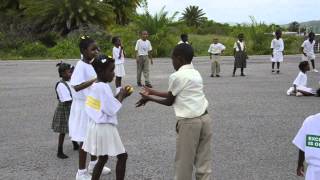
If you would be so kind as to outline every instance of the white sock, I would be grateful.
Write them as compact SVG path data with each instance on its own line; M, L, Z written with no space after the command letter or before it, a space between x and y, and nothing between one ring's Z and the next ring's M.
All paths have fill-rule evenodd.
M78 169L78 174L83 174L87 172L87 169Z
M95 161L90 161L89 165L93 165L94 166L97 162L99 160L93 160Z

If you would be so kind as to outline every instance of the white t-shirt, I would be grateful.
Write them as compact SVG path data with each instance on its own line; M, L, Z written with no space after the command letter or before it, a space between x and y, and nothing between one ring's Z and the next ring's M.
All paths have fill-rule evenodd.
M271 49L273 49L273 52L280 52L284 51L284 42L282 38L279 39L279 40L275 38L275 40L274 38L271 42Z
M97 76L92 65L86 63L81 60L79 61L78 61L71 77L70 84L72 87L93 79ZM73 98L83 100L85 100L88 92L89 87L87 88L86 88L77 92L74 91Z
M320 113L318 113L318 114L307 117L303 123L302 127L300 129L294 139L292 143L296 146L301 150L305 152L305 159L308 165L311 165L319 167L320 165Z
M109 84L107 83L99 82L93 84L87 97L86 102L85 110L88 116L97 123L107 123L116 125L118 124L117 117L117 112L121 109L122 105L114 96Z
M244 41L240 42L238 39L238 41L234 43L234 50L235 48L237 52L240 51L238 46L237 43L239 43L242 51L244 50L245 46L245 42Z
M311 43L308 38L307 40L305 40L301 46L302 48L303 46L303 52L307 54L307 56L313 56L314 54L314 49L315 41L314 41Z
M297 86L301 86L306 87L307 85L307 75L304 73L300 71L298 75L294 81L293 84Z
M223 44L219 43L216 44L212 43L209 48L208 51L209 53L214 54L222 54L220 53L226 49L226 48Z
M188 41L184 42L181 40L176 44L181 44L186 43L184 44L189 44Z
M72 101L72 97L70 93L73 93L71 92L70 92L71 90L71 87L70 90L70 91L69 91L69 90L64 83L59 82L59 83L56 89L59 99L60 102ZM66 82L69 87L70 87L70 84L69 82Z
M201 76L199 72L195 70L192 64L188 64L190 65L185 65L181 67L178 71L170 75L169 80L169 86L168 91L172 92L173 96L176 96L175 101L173 105L175 111L175 115L179 118L193 118L201 116L206 111L208 106L208 102L203 91L203 81Z
M120 49L121 51L120 45L117 49L117 47L113 47L113 59L115 59L115 64L123 64L124 62L124 54L122 50L121 55L121 56L119 59L120 53Z
M138 55L140 56L141 55L148 55L149 51L153 50L152 49L152 47L150 41L148 40L142 41L144 40L140 39L139 40L138 39L135 47L135 50L138 51Z

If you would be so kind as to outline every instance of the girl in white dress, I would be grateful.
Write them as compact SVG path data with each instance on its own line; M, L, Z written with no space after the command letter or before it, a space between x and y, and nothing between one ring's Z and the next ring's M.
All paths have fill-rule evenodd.
M277 30L275 33L276 38L272 40L271 45L272 55L271 59L272 65L272 73L276 72L275 71L274 68L276 62L277 64L277 74L281 73L280 72L280 63L283 62L283 58L284 44L282 37L281 39L282 34L281 30Z
M94 40L87 36L82 36L80 40L79 48L83 58L77 62L73 74L72 74L70 83L75 92L73 95L73 99L70 112L69 121L69 134L72 141L80 142L79 159L79 167L78 171L76 175L76 180L84 180L91 179L91 175L88 173L92 172L94 167L96 163L96 156L91 156L91 162L89 163L88 170L86 168L86 157L87 153L81 149L84 141L87 129L89 118L85 111L85 103L86 97L89 91L89 87L96 81L96 74L90 62L98 55L99 51L97 44ZM106 168L105 167L104 174L110 173L110 169Z
M112 40L113 45L114 43L113 52L113 58L115 61L115 74L116 78L115 83L117 90L118 93L120 86L121 88L121 81L124 76L125 76L124 59L125 61L124 56L125 56L124 49L121 43L121 41L119 37L113 37Z
M118 124L117 117L117 113L122 106L121 102L133 92L131 87L125 89L121 88L118 94L114 96L112 91L110 85L115 75L114 71L115 67L114 61L111 57L107 57L104 55L100 55L91 62L97 74L97 81L92 86L86 100L85 109L90 119L86 136L84 142L83 149L90 154L98 156L98 161L94 168L92 176L92 180L97 180L99 179L104 166L107 161L109 156L117 156L118 159L116 167L116 180L124 180L126 166L127 154L123 145L116 126Z

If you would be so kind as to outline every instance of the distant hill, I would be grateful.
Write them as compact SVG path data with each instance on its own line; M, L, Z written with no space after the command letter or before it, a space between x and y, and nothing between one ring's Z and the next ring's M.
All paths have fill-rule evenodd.
M300 22L299 21L300 27L312 27L313 32L318 33L320 33L320 20L312 20L314 21ZM287 27L290 26L288 25L290 24L286 24L282 26Z

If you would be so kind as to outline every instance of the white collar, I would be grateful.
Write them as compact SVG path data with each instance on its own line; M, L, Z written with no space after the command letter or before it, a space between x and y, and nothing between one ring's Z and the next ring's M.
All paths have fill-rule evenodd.
M191 64L187 64L180 67L178 71L186 69L194 69L194 67L192 63Z

